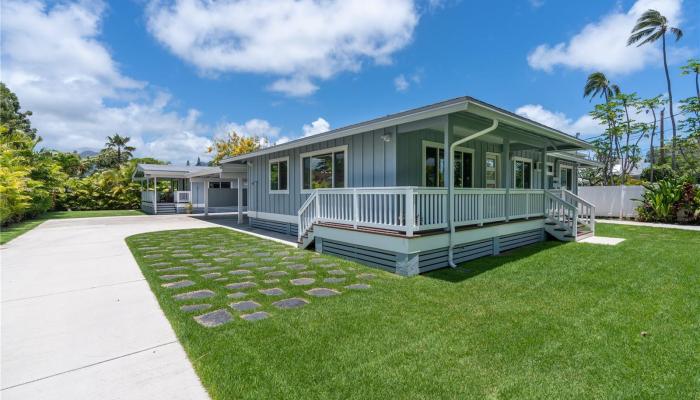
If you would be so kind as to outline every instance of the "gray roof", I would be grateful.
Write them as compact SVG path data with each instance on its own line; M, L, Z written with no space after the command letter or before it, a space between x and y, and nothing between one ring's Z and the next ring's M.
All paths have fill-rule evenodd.
M211 173L214 174L221 172L221 168L217 166L181 166L166 164L138 164L135 173L141 173L152 176L167 176L171 177L176 176L186 177L191 174Z
M269 147L245 154L222 159L222 163L242 160L259 155L286 150L310 144L391 126L466 110L470 104L478 109L485 110L491 114L497 115L507 123L527 126L543 136L564 141L577 148L584 149L592 148L590 144L566 133L479 100L468 96L464 96L392 114L336 129L317 135L301 138L282 144Z

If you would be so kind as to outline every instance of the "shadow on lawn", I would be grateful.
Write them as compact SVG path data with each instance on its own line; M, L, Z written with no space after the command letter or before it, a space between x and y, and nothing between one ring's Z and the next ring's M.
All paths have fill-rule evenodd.
M455 283L461 282L487 272L508 263L522 259L543 251L565 244L566 243L554 240L549 240L544 242L540 242L502 253L498 255L485 257L469 261L459 264L457 268L444 268L426 273L421 275L430 278Z

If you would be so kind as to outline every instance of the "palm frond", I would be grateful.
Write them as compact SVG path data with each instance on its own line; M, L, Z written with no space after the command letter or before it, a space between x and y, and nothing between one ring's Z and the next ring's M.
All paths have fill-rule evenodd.
M678 41L682 38L683 34L683 31L680 29L675 27L671 27L670 30L671 32L674 36L676 41Z
M649 28L637 31L633 31L633 32L628 39L627 44L629 46L635 43L653 33L653 32L658 28L654 27L653 28Z
M649 36L643 41L636 46L639 47L647 43L652 43L659 39L660 38L665 34L665 31L659 30L658 31Z

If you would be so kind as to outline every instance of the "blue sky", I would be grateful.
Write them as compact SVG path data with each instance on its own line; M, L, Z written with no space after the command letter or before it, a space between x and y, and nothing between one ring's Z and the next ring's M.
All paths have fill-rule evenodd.
M581 95L587 73L600 69L625 90L650 97L666 90L658 47L628 48L623 43L636 17L647 8L658 8L686 32L682 41L671 46L674 92L677 99L693 94L692 79L678 75L677 66L690 57L699 57L698 2L671 0L571 2L547 0L515 0L503 2L385 0L372 2L326 2L324 6L310 1L276 3L232 1L206 5L196 0L173 1L53 2L8 0L3 3L2 78L19 96L24 107L34 112L33 120L48 147L70 150L102 147L106 135L116 132L131 136L141 154L181 163L205 155L211 138L232 129L244 134L264 134L274 143L462 95L470 95L566 131L591 136L600 130L586 115L593 105Z

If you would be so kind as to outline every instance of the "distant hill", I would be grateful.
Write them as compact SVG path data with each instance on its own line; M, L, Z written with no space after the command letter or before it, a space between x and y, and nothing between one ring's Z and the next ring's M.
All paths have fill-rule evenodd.
M99 154L99 152L91 150L84 150L78 153L81 158L86 158L95 156Z

